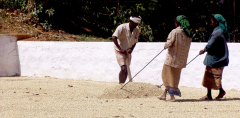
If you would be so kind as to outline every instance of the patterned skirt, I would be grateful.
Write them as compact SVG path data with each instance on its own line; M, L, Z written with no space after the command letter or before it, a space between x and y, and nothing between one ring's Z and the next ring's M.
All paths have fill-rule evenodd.
M224 67L217 68L213 68L206 66L205 72L202 83L203 86L209 89L218 89L222 87L221 81L222 79L222 74Z
M163 83L167 90L170 95L177 95L181 97L181 93L179 89L178 88L179 83L180 79L181 72L182 68L174 68L169 66L165 64L164 64L162 72L162 77Z

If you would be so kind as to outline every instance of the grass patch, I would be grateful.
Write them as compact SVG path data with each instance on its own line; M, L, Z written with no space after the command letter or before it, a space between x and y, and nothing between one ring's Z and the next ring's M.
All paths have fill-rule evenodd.
M91 35L81 34L83 35L78 35L78 40L80 41L93 42L110 42L113 41L109 38L107 39L96 37Z

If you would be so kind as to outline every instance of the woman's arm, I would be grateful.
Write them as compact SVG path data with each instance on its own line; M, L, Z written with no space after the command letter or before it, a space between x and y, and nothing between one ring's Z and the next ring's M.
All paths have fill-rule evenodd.
M210 49L211 49L212 46L216 40L218 36L214 33L212 35L211 33L210 39L209 37L208 43L205 47L204 49L206 52Z
M205 47L204 49L200 50L199 55L200 53L200 55L205 53L206 52L210 49L211 49L212 45L213 45L217 38L218 37L216 33L212 33L208 41L208 43Z
M172 46L176 39L176 36L174 32L172 30L168 36L167 41L165 44L164 48L166 49Z

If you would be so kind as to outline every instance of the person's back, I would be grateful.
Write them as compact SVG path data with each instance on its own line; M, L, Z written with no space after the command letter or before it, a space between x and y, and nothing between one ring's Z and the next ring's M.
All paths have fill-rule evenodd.
M168 49L167 58L166 56L165 64L171 66L171 67L180 68L184 68L186 65L188 54L190 46L192 39L185 34L184 30L179 27L175 28L177 29L173 29L169 35L172 35L168 37L170 38L174 38L169 40L173 40L173 42L171 46ZM168 45L167 43L166 45Z
M190 46L192 40L190 31L189 30L190 26L189 22L184 15L178 15L175 21L175 26L176 28L172 30L168 36L167 41L165 44L164 48L169 50L166 56L165 62L163 66L162 73L162 77L163 83L165 87L165 90L161 97L158 97L158 99L162 100L166 100L166 96L168 92L172 98L167 101L173 102L176 101L174 95L180 96L181 98L181 93L178 87L180 79L182 68L186 67L186 64L189 50Z

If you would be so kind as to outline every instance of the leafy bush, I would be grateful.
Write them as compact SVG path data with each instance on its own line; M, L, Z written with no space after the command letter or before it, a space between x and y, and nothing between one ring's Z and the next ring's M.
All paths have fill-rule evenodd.
M140 41L165 41L169 33L174 27L174 19L178 15L183 15L187 16L192 28L191 32L194 36L193 41L199 42L203 42L207 41L212 31L210 24L210 16L213 14L219 13L224 16L228 23L228 28L230 33L231 41L233 41L233 37L235 34L237 38L240 38L239 33L238 27L240 27L240 23L236 22L236 28L234 27L233 20L233 11L232 2L225 0L224 4L220 3L219 0L154 0L120 1L119 6L116 0L111 0L111 2L108 0L34 0L34 4L29 4L30 0L0 0L0 8L17 8L22 10L25 14L22 18L26 17L28 14L31 21L32 22L40 24L46 30L51 30L52 27L67 31L73 33L81 33L83 28L86 27L91 28L97 32L89 32L91 33L106 38L110 36L114 31L119 24L129 22L130 15L137 13L142 17L142 22L139 26L141 31ZM236 10L236 21L240 21L240 12ZM235 2L239 5L238 1ZM89 33L88 31L84 33Z
M0 6L3 8L9 8L16 9L20 9L24 6L26 5L26 0L0 0L0 4L2 4Z
M112 31L110 32L113 33L118 25L129 22L129 17L132 15L136 15L136 14L143 18L141 24L139 24L140 32L140 40L145 41L152 41L154 40L152 28L151 27L148 20L147 21L147 17L149 17L154 9L155 6L157 1L150 0L146 0L145 3L141 1L133 6L128 7L123 5L119 7L119 11L116 7L112 7L110 8L107 6L104 7L104 10L106 10L106 12L110 12L109 18L112 22L114 27L102 27L102 29L108 32L108 31ZM101 13L99 13L101 12L97 13L97 17L99 17ZM147 3L149 4L144 4Z
M1 0L0 3L0 7L5 8L15 9L19 9L24 13L20 16L20 20L25 20L27 17L29 21L35 24L40 24L43 28L43 29L48 31L51 30L52 24L49 24L47 20L45 19L43 19L38 15L44 13L43 4L41 3L37 3L32 0ZM52 9L47 9L45 10L45 14L46 14L50 17L54 15L54 9L50 8Z

